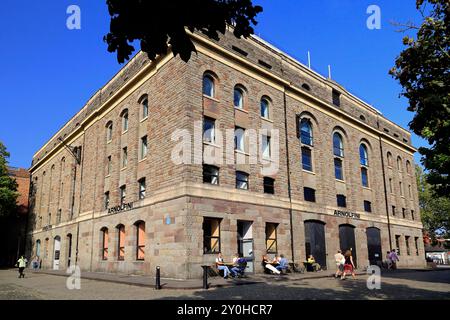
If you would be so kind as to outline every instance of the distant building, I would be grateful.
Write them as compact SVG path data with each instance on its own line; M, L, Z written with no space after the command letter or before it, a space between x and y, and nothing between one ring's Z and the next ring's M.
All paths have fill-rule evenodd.
M19 196L17 200L17 206L18 204L17 213L6 219L5 223L2 222L0 226L0 243L2 244L0 247L0 266L13 266L16 262L18 258L18 255L25 253L25 234L26 226L29 210L30 175L27 169L8 167L9 175L15 179L18 185Z

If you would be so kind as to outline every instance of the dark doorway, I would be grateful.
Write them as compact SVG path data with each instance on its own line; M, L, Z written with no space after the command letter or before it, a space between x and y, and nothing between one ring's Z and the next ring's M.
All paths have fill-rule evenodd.
M317 263L319 263L322 269L326 270L326 256L325 233L325 224L320 221L305 221L305 243L306 259L309 255L313 255Z
M340 225L339 228L340 247L343 254L348 250L351 250L354 264L356 268L357 266L357 255L356 250L355 231L355 227L351 225L346 224L344 225Z
M366 232L367 236L368 258L369 258L370 265L381 265L382 260L382 256L381 237L379 228L371 227L367 228Z
M238 249L238 253L242 255L247 261L247 265L246 272L250 273L254 273L254 262L253 243L252 226L252 222L248 221L238 221L237 224L238 233L237 235Z

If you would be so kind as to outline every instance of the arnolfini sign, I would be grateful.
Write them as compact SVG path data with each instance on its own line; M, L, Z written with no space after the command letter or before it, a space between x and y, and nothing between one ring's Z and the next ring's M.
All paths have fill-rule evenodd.
M108 209L108 214L115 214L123 211L132 210L133 208L133 203L126 203L128 204L123 204L119 206L113 207Z
M349 212L337 210L335 210L334 214L335 216L346 217L356 219L360 219L360 214Z

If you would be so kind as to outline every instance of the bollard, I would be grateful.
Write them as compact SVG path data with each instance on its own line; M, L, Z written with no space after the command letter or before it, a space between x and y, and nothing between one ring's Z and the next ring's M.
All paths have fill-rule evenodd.
M161 290L160 277L160 268L158 265L156 268L156 280L155 289L157 290Z
M203 270L203 289L207 290L209 288L208 283L208 273L209 267L208 265L204 265L202 266Z

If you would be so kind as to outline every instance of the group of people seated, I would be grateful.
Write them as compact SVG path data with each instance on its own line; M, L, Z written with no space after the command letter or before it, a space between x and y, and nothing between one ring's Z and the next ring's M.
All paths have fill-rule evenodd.
M243 276L245 272L245 270L247 266L247 262L245 258L244 258L242 254L235 254L232 260L232 263L225 263L221 253L219 253L216 259L216 269L223 272L225 280L229 278L229 276L234 277L232 278Z
M277 256L272 260L269 259L267 255L263 255L262 260L262 267L263 265L265 271L269 273L274 274L280 275L281 274L288 269L289 266L288 261L284 256L283 254L279 254L281 255Z

